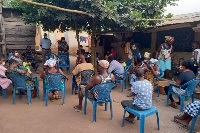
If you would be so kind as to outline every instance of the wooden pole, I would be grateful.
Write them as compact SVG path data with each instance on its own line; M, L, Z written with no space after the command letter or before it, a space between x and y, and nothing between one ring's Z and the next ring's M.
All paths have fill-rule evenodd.
M91 38L91 49L92 63L95 69L95 72L97 67L96 60L96 55L95 42L95 37L96 29L95 25L96 21L95 23L95 18L93 18L91 24L92 33Z
M88 15L88 13L86 12L75 10L67 9L55 6L47 4L34 2L25 0L17 0L19 1L31 4L42 6L51 8L59 10L64 11L75 13L84 14L84 15Z
M162 18L160 19L144 19L142 20L153 21L163 21L168 20L166 21L179 20L186 20L191 18Z

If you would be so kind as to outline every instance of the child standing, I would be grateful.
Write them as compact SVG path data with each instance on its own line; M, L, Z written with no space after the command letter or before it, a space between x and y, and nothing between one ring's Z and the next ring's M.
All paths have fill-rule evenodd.
M28 72L27 73L28 76L31 76L32 73L30 68L31 64L32 63L28 62L26 57L24 57L23 64L24 68L25 66Z

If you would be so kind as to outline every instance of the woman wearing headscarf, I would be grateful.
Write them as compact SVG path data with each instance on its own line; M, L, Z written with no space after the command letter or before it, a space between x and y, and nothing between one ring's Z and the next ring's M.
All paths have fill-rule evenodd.
M174 41L174 37L169 36L165 36L165 43L161 44L158 48L156 53L156 57L158 60L158 64L161 70L165 72L165 78L169 78L169 70L171 70L171 60L173 60L173 47L172 45Z
M65 40L65 37L61 37L61 40L58 41L58 55L61 54L67 54L69 50L69 46Z
M63 75L65 75L62 71L61 69L57 68L56 67L56 60L51 58L50 59L46 61L44 65L44 69L40 77L42 80L46 75L55 73L59 73ZM53 100L56 99L57 100L61 98L62 97L58 96L57 92L53 92L52 95L53 96L49 99ZM62 82L61 81L61 86L65 87L64 86L64 83ZM48 88L48 84L45 83L45 87ZM67 79L68 81L68 78Z

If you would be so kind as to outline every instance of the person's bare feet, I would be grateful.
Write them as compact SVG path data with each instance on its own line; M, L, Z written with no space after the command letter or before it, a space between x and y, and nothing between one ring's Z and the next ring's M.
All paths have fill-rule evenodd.
M132 92L131 94L128 94L127 97L133 97L133 96Z
M178 120L176 119L182 120L182 117L180 116L174 116L174 119Z
M75 105L74 108L76 112L78 112L82 111L82 107L78 106L80 105Z
M189 124L187 120L174 119L177 120L175 121L185 126L189 126L187 125Z

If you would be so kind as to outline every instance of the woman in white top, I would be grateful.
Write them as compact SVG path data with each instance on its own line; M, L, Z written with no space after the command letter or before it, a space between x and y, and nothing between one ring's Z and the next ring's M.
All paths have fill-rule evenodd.
M193 71L196 76L198 65L199 65L200 55L200 47L199 49L200 45L199 47L199 42L195 41L192 45L193 51L192 55L193 55L192 59L194 60L194 64Z

